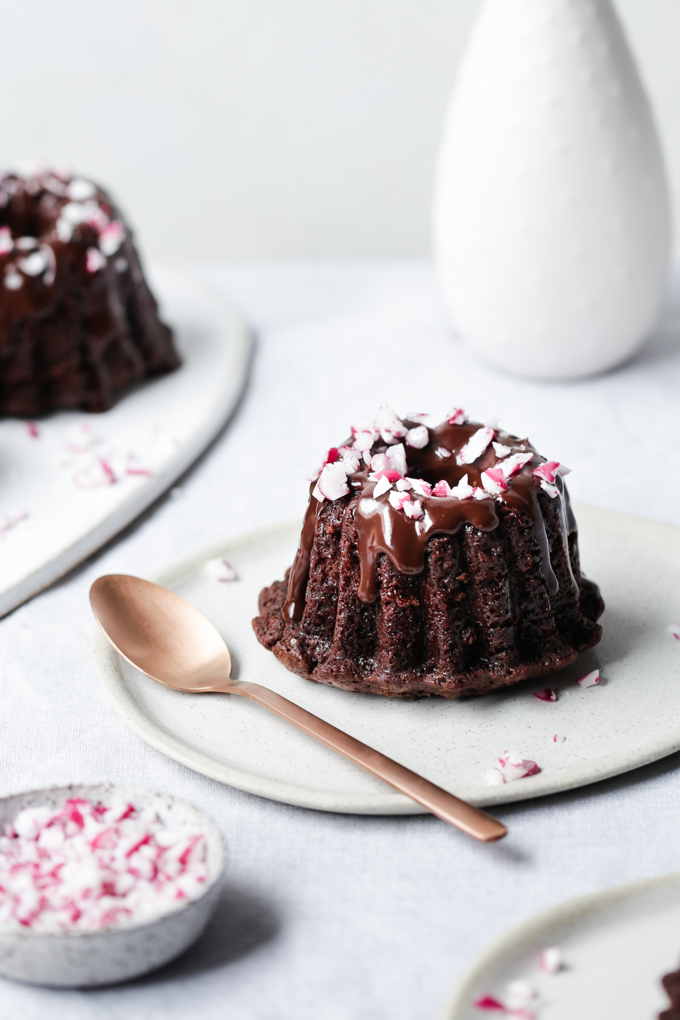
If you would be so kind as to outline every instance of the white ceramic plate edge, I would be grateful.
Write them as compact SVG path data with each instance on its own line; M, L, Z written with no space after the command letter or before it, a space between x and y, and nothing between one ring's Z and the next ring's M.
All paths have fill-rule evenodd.
M592 912L665 884L676 882L680 877L680 872L624 884L564 901L535 914L509 929L486 950L467 971L459 983L442 1020L459 1020L462 1012L470 1003L483 981L485 974L500 964L510 955L516 955L525 947L530 947L542 938L549 936L554 928L574 921Z
M108 699L130 728L157 750L209 777L244 791L297 806L340 813L392 815L428 813L419 805L400 793L362 794L320 791L257 776L218 762L187 745L147 718L130 695L118 668L118 657L101 633L95 632L93 648L95 664ZM476 806L493 807L563 792L616 776L651 763L680 749L680 730L667 739L650 746L633 757L628 753L608 756L596 772L591 762L570 769L568 775L549 775L544 772L516 783L481 789L478 795L465 797ZM671 525L585 504L575 504L576 515L581 525L655 545L671 546L680 553L680 530ZM211 558L228 555L234 550L285 534L296 538L300 525L298 521L289 522L239 536L197 551L169 566L150 579L164 586L171 587Z
M0 618L61 578L122 530L146 509L189 468L226 424L233 412L245 385L252 344L251 336L244 322L230 306L207 285L187 274L197 289L209 293L211 301L221 303L224 317L230 319L234 342L230 359L231 381L226 393L223 392L213 414L160 473L154 476L122 505L73 544L9 590L0 596Z

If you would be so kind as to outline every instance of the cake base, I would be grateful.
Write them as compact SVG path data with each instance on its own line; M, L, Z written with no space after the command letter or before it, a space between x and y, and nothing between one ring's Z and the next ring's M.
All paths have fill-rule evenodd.
M481 532L469 524L453 535L436 536L429 541L423 572L411 576L399 572L386 554L379 559L379 598L372 604L358 598L360 572L354 524L356 498L326 504L318 516L303 615L299 621L285 619L283 612L288 590L288 577L265 588L259 596L260 615L252 622L257 638L285 667L299 676L348 690L400 697L439 695L446 698L483 694L527 679L547 676L571 664L580 652L598 643L603 632L596 622L604 608L597 586L581 576L576 535L571 535L568 560L557 513L550 500L540 496L552 564L560 586L555 596L547 596L540 553L530 517L519 510L499 506L500 524L493 532Z

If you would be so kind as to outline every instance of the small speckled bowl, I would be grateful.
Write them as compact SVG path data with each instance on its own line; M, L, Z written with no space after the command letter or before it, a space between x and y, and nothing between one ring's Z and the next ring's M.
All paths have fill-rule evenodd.
M175 911L161 915L156 921L92 932L36 933L29 930L18 931L0 927L0 975L25 982L59 987L89 987L126 981L158 968L181 954L198 938L206 926L217 904L223 875L225 852L221 833L208 817L189 803L167 794L141 788L102 784L51 788L23 793L0 799L0 832L23 808L44 805L57 809L72 796L107 802L113 795L121 795L140 807L154 806L161 818L202 831L206 837L209 878L200 896Z

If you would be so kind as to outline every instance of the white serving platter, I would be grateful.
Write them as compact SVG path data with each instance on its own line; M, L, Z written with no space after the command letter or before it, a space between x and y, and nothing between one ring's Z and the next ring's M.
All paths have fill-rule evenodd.
M662 976L680 967L680 875L676 874L618 887L566 902L536 916L509 931L480 958L460 984L446 1014L446 1020L478 1020L485 1016L501 1016L501 1012L482 1012L471 1004L481 996L489 995L501 1002L507 1001L509 982L526 980L539 995L535 1001L536 1017L544 1020L655 1020L669 1002L660 983ZM555 946L561 949L565 966L555 975L542 973L537 963L542 949Z
M668 625L680 621L680 529L584 505L576 506L584 571L600 584L606 604L603 642L549 681L526 681L497 694L451 701L432 697L413 701L350 693L293 676L257 641L251 628L260 589L282 575L293 559L300 527L293 523L227 541L196 553L153 579L179 593L206 614L223 634L232 652L236 676L264 684L474 804L492 806L570 789L633 769L680 749L680 643L667 634ZM98 632L95 638L95 662L107 695L130 727L151 745L193 769L234 787L284 802L324 810L370 814L411 814L425 809L259 707L240 698L218 695L189 695L167 690L124 663ZM484 774L507 748L539 763L540 774L500 786L488 786ZM237 571L237 581L218 582L204 564L215 557L226 557ZM576 678L595 668L601 669L602 683L586 690L577 685ZM556 703L538 701L531 693L549 683L559 692ZM555 733L566 736L563 744L552 741Z
M224 426L239 399L247 374L251 341L243 322L220 298L189 275L176 269L156 267L150 274L150 283L160 305L162 317L173 329L182 364L176 372L142 384L119 401L108 413L95 415L77 411L59 412L32 423L14 419L0 420L0 617L50 584L127 526L185 471ZM126 463L149 474L126 474L112 485L97 476L99 455L117 465ZM92 432L74 439L82 425L90 426Z

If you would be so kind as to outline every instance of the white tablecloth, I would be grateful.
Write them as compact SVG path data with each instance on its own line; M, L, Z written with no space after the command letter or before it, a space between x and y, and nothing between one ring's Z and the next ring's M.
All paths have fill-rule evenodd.
M308 474L324 450L344 437L352 420L388 400L397 411L440 409L460 402L476 417L498 416L507 429L530 437L540 451L573 467L569 482L573 497L680 524L680 313L671 304L654 339L637 359L610 375L571 384L534 383L489 371L448 334L429 268L421 264L206 267L198 273L242 309L258 334L250 385L229 427L182 482L179 496L162 500L101 553L0 623L0 793L76 781L115 780L165 789L190 799L218 820L229 850L228 884L216 919L196 948L163 971L125 986L89 992L39 989L0 980L0 1019L231 1020L437 1020L460 974L492 939L532 912L563 899L620 882L680 869L680 756L582 790L501 810L511 835L499 845L479 846L432 817L369 818L325 814L289 807L228 789L167 759L130 732L101 695L90 657L92 621L87 598L90 583L103 572L149 574L200 545L304 512Z

